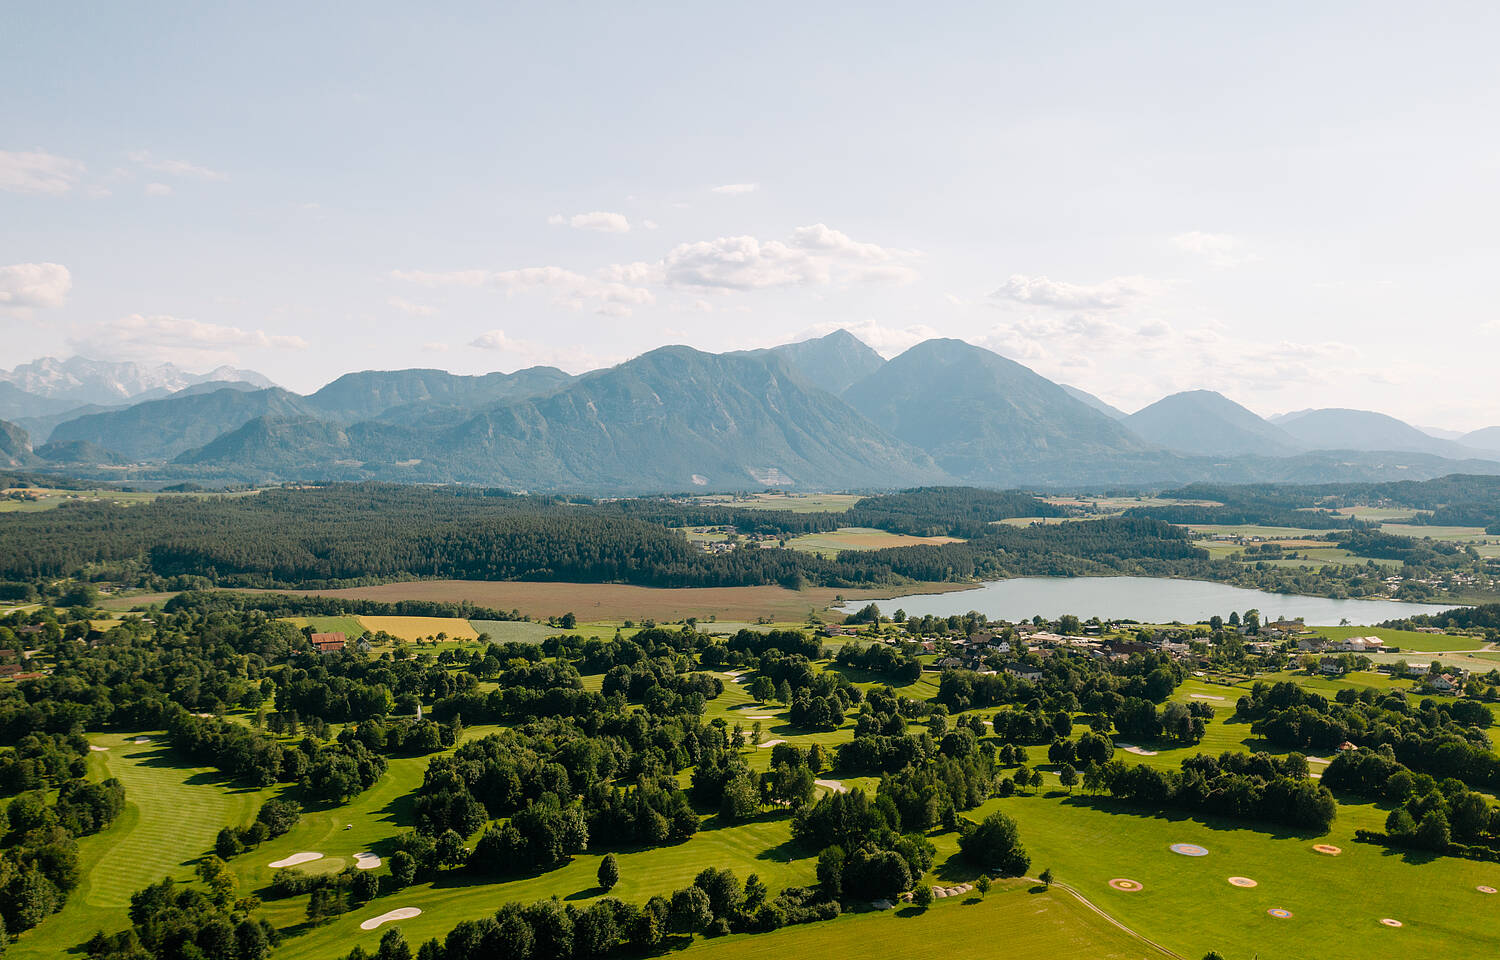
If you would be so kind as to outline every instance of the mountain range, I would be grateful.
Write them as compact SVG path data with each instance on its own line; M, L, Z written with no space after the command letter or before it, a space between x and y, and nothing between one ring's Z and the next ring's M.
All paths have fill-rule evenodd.
M959 340L928 339L888 361L845 330L764 350L711 354L683 346L661 347L614 367L574 376L548 366L471 377L426 369L350 372L306 396L282 389L257 374L225 368L197 377L173 368L51 360L22 365L0 379L0 402L9 388L44 400L94 398L87 406L0 423L0 465L147 482L315 481L372 479L478 483L520 489L603 494L764 488L876 489L949 482L994 486L1142 485L1210 480L1298 481L1415 478L1458 472L1500 474L1500 427L1445 440L1378 413L1344 410L1303 411L1267 420L1213 390L1176 393L1130 415L1077 388L1058 385L1013 360Z

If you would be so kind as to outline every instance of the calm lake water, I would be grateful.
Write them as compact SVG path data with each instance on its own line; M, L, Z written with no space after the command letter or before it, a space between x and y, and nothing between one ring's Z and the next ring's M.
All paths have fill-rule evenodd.
M1259 609L1263 620L1303 618L1310 625L1338 625L1343 618L1358 626L1454 608L1454 604L1436 605L1377 600L1344 600L1277 594L1205 581L1134 577L1092 577L1058 578L1015 578L987 583L973 589L939 594L914 594L876 601L886 616L901 608L909 615L949 616L975 610L993 619L1016 621L1039 615L1052 620L1066 613L1084 618L1127 619L1152 623L1202 621L1213 615ZM851 613L865 603L845 603L840 609Z

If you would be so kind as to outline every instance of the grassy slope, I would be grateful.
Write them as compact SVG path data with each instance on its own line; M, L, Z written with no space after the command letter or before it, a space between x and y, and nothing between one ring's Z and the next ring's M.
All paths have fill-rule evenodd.
M849 953L851 944L858 944L857 956L865 960L944 960L974 956L985 935L1003 931L1005 957L1009 960L1055 960L1062 957L1086 957L1106 960L1162 956L1102 919L1061 889L1035 893L1031 884L1019 882L998 885L983 900L973 896L938 901L929 909L847 915L835 921L789 928L766 935L742 935L699 941L677 955L692 960L783 960L790 957L834 957Z
M9 950L7 958L49 958L59 956L100 928L113 931L128 926L126 912L131 894L167 875L184 879L192 874L192 862L211 850L215 835L224 824L248 825L259 805L275 791L251 790L225 785L217 771L182 764L161 744L139 746L129 742L132 735L92 734L91 743L109 748L108 752L91 754L91 772L98 777L117 776L126 787L127 810L106 832L80 840L82 880L62 911L20 938Z

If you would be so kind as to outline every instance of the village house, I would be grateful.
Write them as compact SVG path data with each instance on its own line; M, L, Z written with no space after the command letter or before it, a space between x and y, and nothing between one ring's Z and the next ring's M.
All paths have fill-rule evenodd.
M1042 671L1038 668L1023 664L1010 664L1005 667L1005 672L1017 678L1035 682L1042 678Z

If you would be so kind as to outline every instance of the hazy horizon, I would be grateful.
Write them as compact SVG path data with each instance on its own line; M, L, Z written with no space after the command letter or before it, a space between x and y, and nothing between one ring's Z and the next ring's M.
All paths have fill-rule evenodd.
M887 357L929 336L957 336L1131 411L1181 389L1215 389L1263 415L1321 406L1378 410L1411 423L1464 431L1494 424L1500 392L1487 371L1500 333L1488 286L1500 136L1489 122L1500 96L1489 46L1500 12L1480 7L1440 20L1394 4L1216 11L1199 7L895 11L772 6L677 11L365 7L357 21L305 8L212 9L179 4L148 18L124 8L20 10L1 44L0 77L12 93L0 158L0 308L9 366L45 355L250 368L302 393L351 370L432 367L465 374L549 364L577 373L675 342L714 352L775 345L845 327Z

